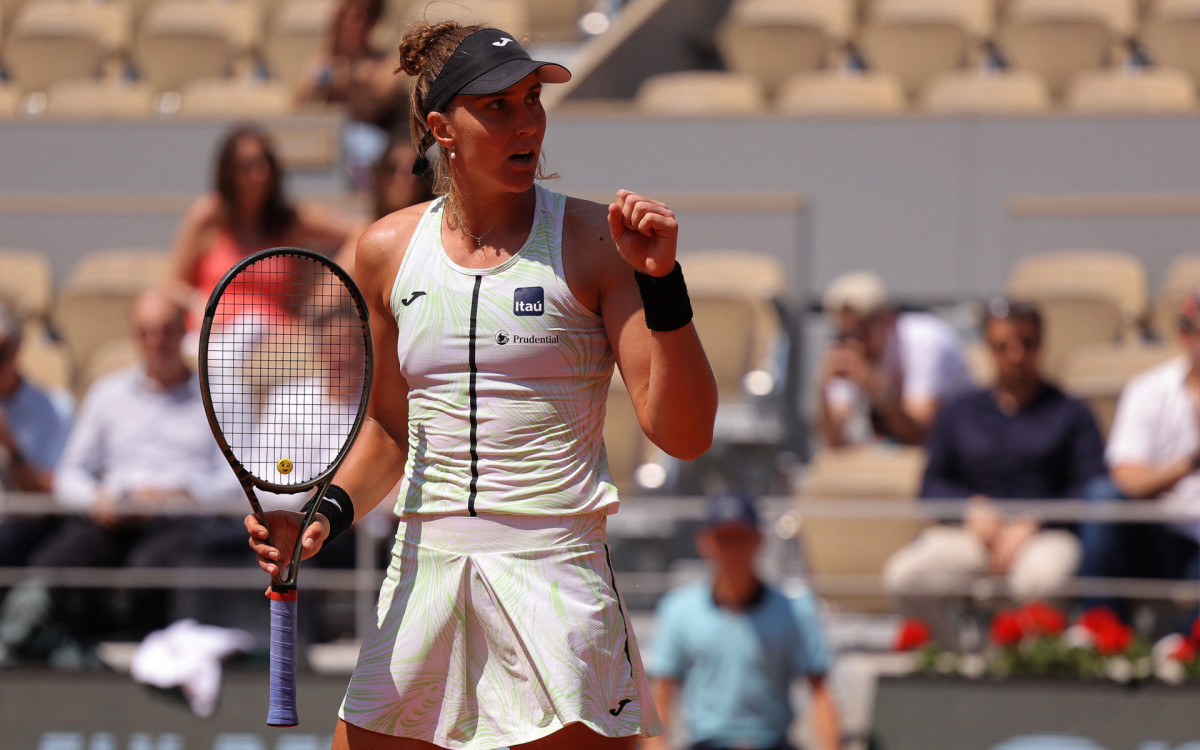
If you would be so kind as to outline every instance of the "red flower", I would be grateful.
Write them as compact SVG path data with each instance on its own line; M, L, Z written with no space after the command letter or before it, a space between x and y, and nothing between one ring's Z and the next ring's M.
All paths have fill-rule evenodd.
M925 645L930 640L930 629L923 621L910 618L903 621L896 635L893 645L893 650L899 652L915 650Z
M1133 639L1133 629L1117 621L1102 626L1095 634L1095 649L1101 655L1110 656L1122 653L1128 648Z
M1173 650L1168 654L1167 658L1186 663L1194 661L1197 656L1197 645L1193 640L1186 638L1182 638Z
M1098 635L1102 631L1110 629L1115 625L1117 626L1121 625L1120 621L1112 610L1105 607L1093 607L1084 612L1078 623L1094 635Z
M1024 634L1020 616L1016 611L1004 610L997 613L991 622L990 633L991 640L997 644L1004 647L1014 646L1020 641Z
M1055 608L1043 602L1029 602L1017 612L1024 632L1036 635L1057 636L1063 634L1067 623L1065 615Z

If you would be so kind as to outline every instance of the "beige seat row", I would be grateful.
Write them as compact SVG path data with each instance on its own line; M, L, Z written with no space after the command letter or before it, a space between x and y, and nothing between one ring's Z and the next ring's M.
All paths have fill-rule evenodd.
M771 94L793 73L840 66L853 51L871 68L889 72L899 80L908 96L916 97L937 73L973 66L996 53L1015 69L1037 72L1053 98L1060 98L1080 72L1126 62L1132 42L1141 45L1156 63L1200 76L1200 1L1196 0L1022 0L873 0L862 5L846 0L735 0L716 33L717 44L727 68L756 77Z
M989 114L1046 112L1055 109L1084 113L1169 113L1192 112L1199 104L1195 82L1183 71L1163 68L1082 71L1070 84L1063 102L1056 105L1044 80L1031 71L966 70L941 72L930 80L913 103L907 96L902 81L886 71L819 71L795 73L784 80L772 96L757 78L744 73L724 71L685 71L651 76L639 87L633 104L643 112L668 115L750 114L772 111L796 114L880 114L919 111L937 114Z

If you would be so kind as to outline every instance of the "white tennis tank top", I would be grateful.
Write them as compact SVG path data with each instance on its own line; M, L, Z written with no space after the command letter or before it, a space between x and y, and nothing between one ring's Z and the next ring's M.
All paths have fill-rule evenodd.
M606 398L615 363L600 316L588 310L573 296L565 280L561 251L565 197L537 186L534 224L525 245L511 258L491 269L469 269L457 265L448 258L440 238L445 198L436 199L425 212L406 251L392 289L390 306L398 324L398 364L409 386L408 460L396 507L397 514L481 514L570 515L598 511L615 512L619 501L608 467L603 438Z

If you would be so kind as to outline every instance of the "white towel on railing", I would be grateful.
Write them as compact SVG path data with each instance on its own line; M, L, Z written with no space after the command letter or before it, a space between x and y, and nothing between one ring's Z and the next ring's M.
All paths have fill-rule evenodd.
M165 689L181 687L193 712L200 717L210 717L215 711L220 688L223 660L231 655L248 650L254 642L251 634L243 630L201 624L192 619L185 619L173 623L165 629L152 632L140 644L133 657L130 668L132 676L139 682Z

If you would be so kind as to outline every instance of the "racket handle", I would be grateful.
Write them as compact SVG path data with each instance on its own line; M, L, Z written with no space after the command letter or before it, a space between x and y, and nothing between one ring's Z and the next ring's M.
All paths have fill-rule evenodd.
M297 590L292 589L280 592L271 591L269 595L271 616L270 627L269 703L267 725L284 727L298 725L298 716L296 706L296 630Z

